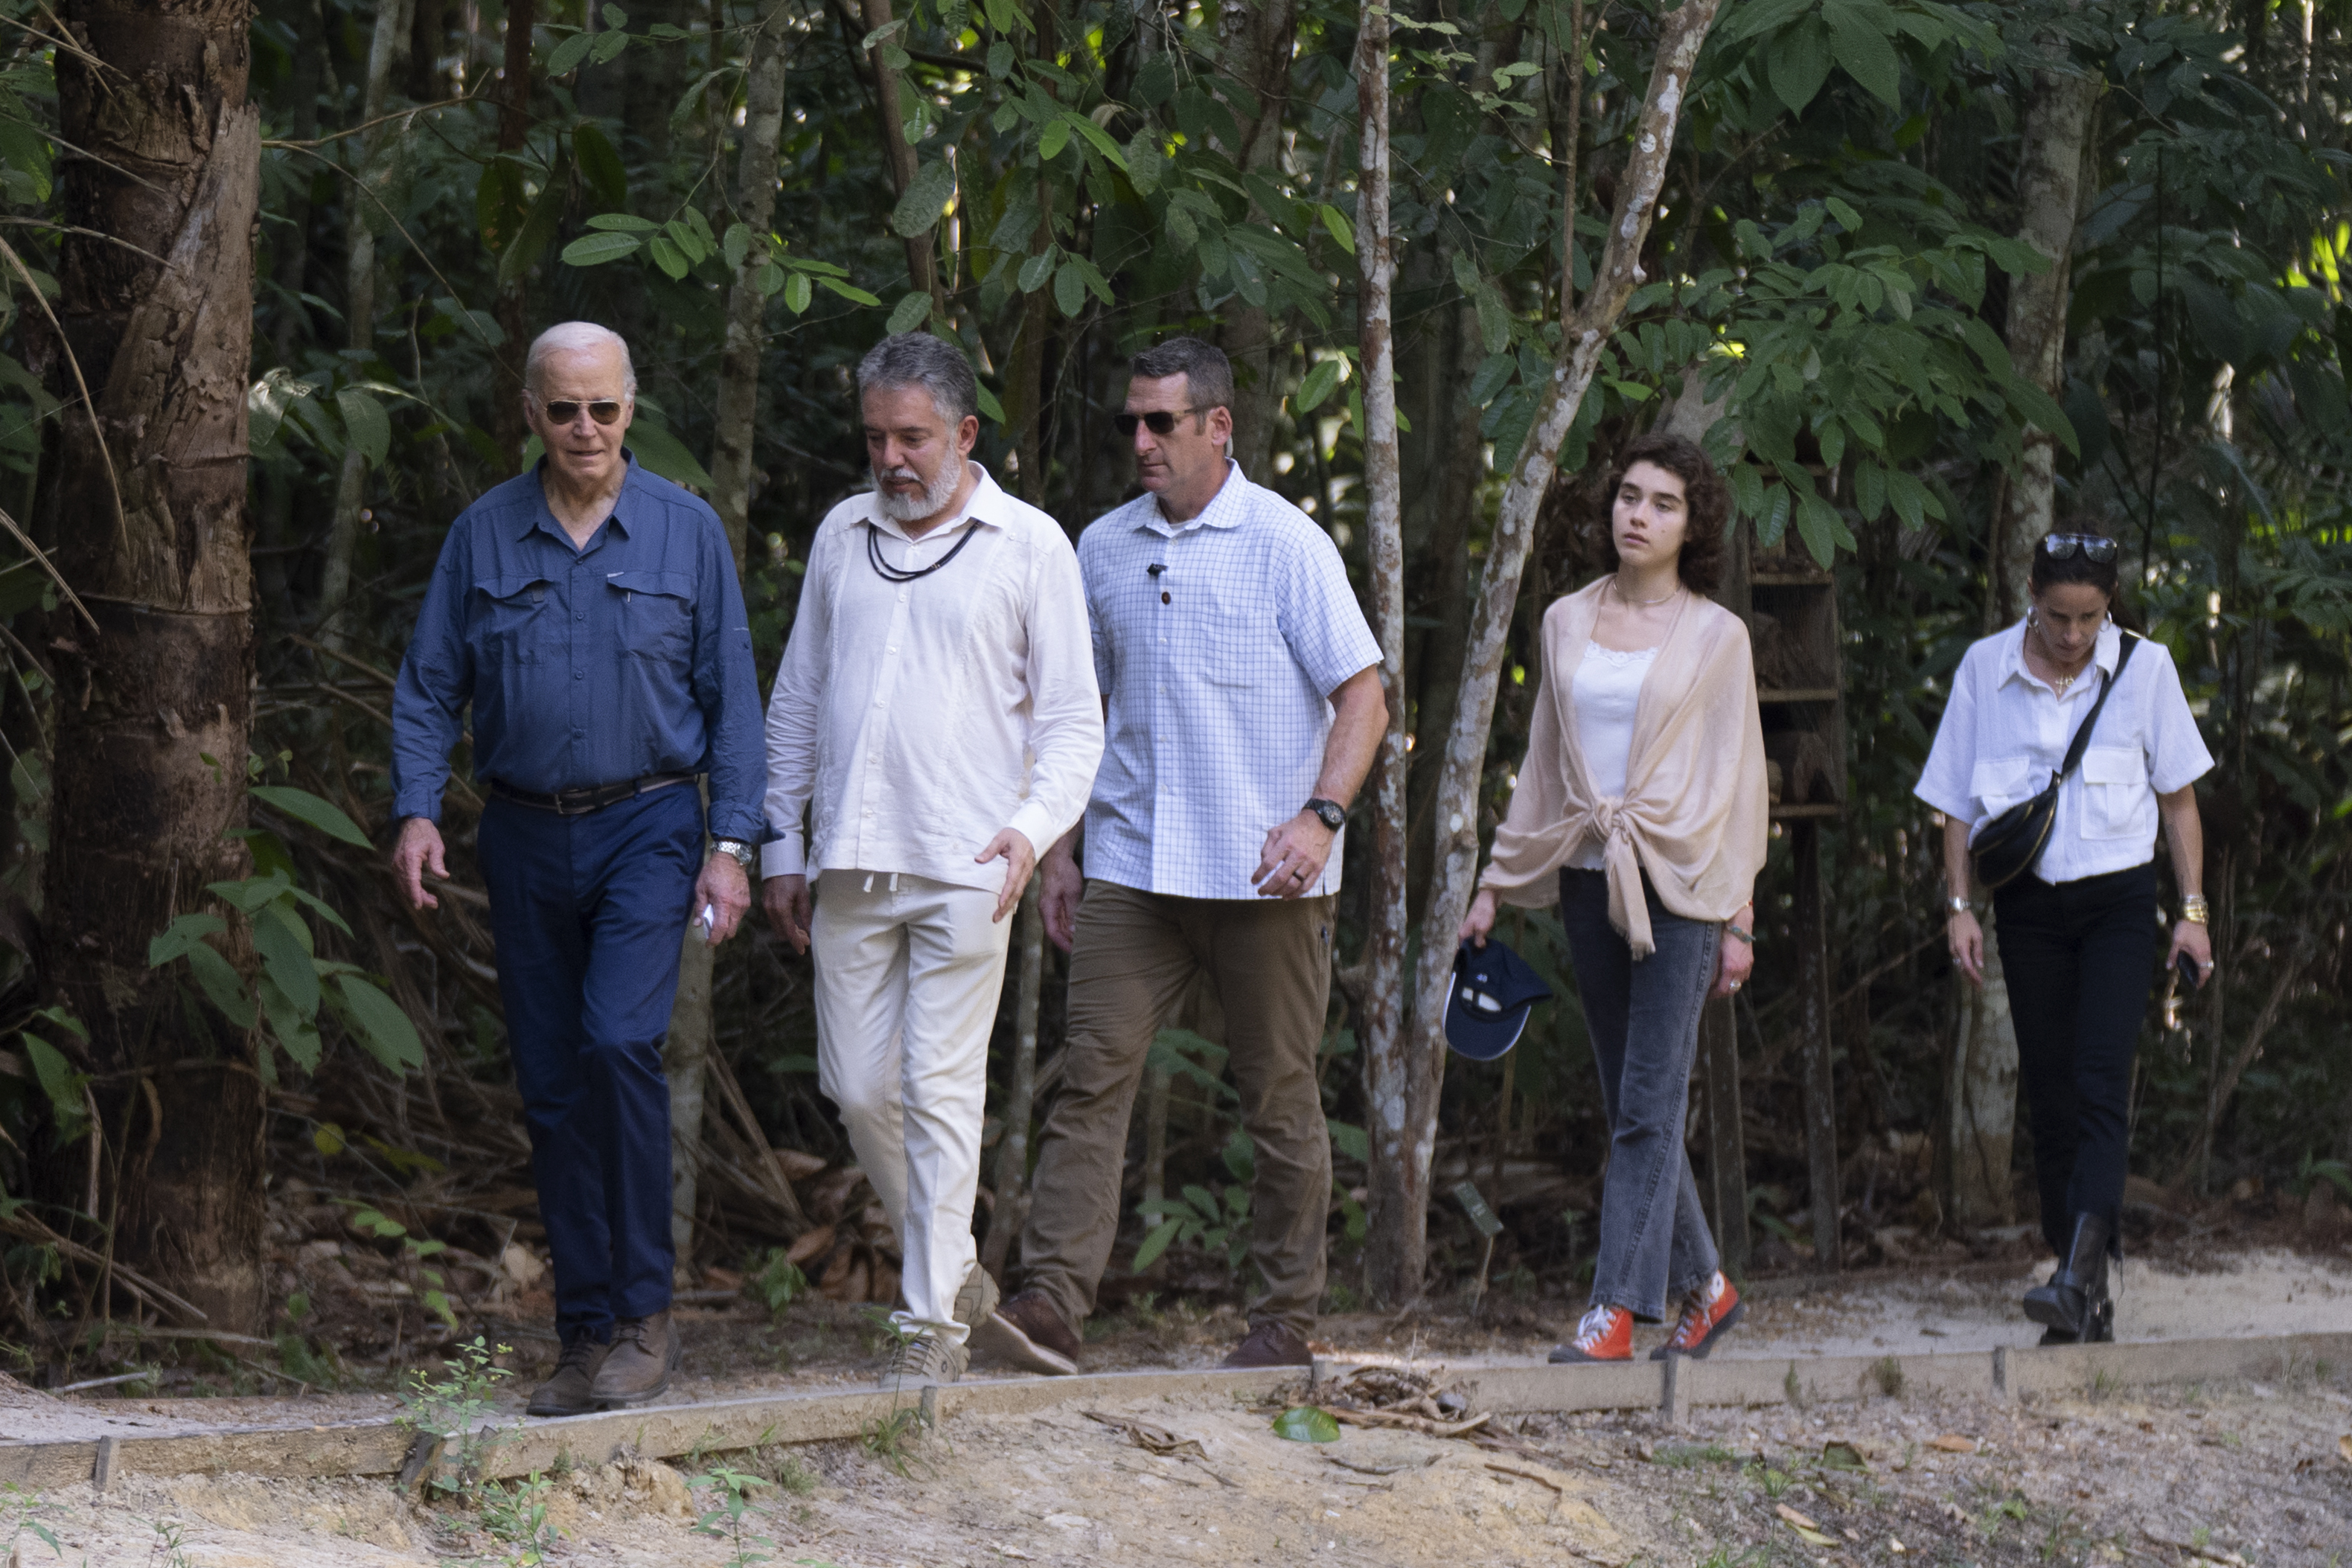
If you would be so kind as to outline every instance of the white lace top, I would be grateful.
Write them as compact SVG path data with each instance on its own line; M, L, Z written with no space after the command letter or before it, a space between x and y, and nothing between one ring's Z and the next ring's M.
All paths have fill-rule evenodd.
M1660 649L1617 651L1589 643L1573 679L1572 696L1580 745L1595 789L1603 799L1621 799L1625 791L1629 757L1639 693ZM1603 845L1588 838L1569 859L1569 865L1582 869L1603 869Z

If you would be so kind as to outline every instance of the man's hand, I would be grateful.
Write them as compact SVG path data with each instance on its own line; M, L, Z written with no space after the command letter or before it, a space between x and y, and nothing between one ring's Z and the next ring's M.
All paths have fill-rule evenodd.
M447 880L444 843L436 823L426 818L414 817L404 820L392 858L397 876L414 908L438 908L438 898L425 889L423 879L427 870L436 879Z
M1336 835L1312 811L1305 810L1269 832L1265 842L1260 863L1251 879L1262 896L1289 899L1301 896L1318 883Z
M1055 945L1066 952L1070 951L1074 943L1076 917L1084 894L1084 875L1067 847L1066 838L1049 850L1040 863L1042 911L1045 932Z
M975 858L977 863L984 864L1003 857L1007 862L1007 872L992 921L1002 922L1017 906L1037 863L1034 849L1026 836L1017 830L1008 828L1000 831Z
M769 876L762 880L762 899L772 928L787 941L796 954L805 955L809 947L812 908L807 877L803 874Z
M751 902L747 871L730 855L713 852L708 857L694 889L692 918L697 919L706 905L712 909L714 919L706 939L714 946L735 934Z

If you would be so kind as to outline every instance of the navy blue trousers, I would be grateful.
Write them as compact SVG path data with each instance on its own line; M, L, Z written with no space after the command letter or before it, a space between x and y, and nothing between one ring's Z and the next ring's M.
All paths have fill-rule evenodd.
M532 1148L534 1176L552 1260L559 1335L610 1341L614 1319L648 1316L670 1306L673 1264L669 1093L662 1061L693 888L702 857L704 821L698 790L681 783L581 816L563 816L493 798L481 819L478 851L487 886L510 1050Z
M2153 863L2053 885L2028 873L1994 893L1996 932L2018 1041L2020 1077L2028 1100L2042 1233L2056 1255L2066 1256L2075 1215L2096 1214L2117 1227L2127 1171L2129 1093L2133 1061L2152 986L2161 927L2157 921L2157 875Z

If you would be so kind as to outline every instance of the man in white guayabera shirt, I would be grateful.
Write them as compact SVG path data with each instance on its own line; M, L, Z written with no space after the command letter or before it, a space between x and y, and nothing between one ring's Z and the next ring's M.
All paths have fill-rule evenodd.
M993 1310L996 1288L977 1262L971 1231L985 1095L985 1064L1014 911L1043 848L1061 838L1082 811L1102 748L1103 727L1079 569L1070 541L1051 517L1006 495L969 455L978 434L976 379L961 350L923 332L887 337L861 361L856 377L875 487L830 511L810 548L799 606L769 706L764 902L773 923L798 952L814 945L821 1087L837 1104L861 1166L902 1239L904 1309L881 1385L887 1392L956 1381L968 1363L968 1329Z
M1246 478L1229 457L1234 379L1223 353L1181 337L1137 355L1119 429L1133 444L1143 495L1091 524L1078 544L1110 736L1085 823L1081 873L1075 834L1048 851L1043 869L1046 931L1072 953L1065 1071L1044 1127L1022 1246L1025 1287L980 1329L980 1343L1034 1371L1068 1373L1118 1229L1123 1155L1130 1111L1153 1036L1197 976L1216 986L1226 1021L1228 1055L1255 1153L1251 1203L1252 1258L1265 1284L1228 1366L1304 1365L1324 1280L1331 1160L1315 1069L1326 1013L1340 830L1386 724L1375 643L1330 538L1294 505Z

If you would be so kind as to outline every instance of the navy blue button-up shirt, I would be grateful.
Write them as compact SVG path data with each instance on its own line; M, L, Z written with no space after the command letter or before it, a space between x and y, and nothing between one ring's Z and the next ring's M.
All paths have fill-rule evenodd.
M451 525L399 674L394 705L393 777L395 815L437 821L464 708L472 703L475 775L538 794L604 785L664 772L708 772L712 835L757 842L764 778L761 722L746 610L723 527L711 507L684 489L639 467L632 457L611 517L576 550L550 509L536 469L496 486Z

